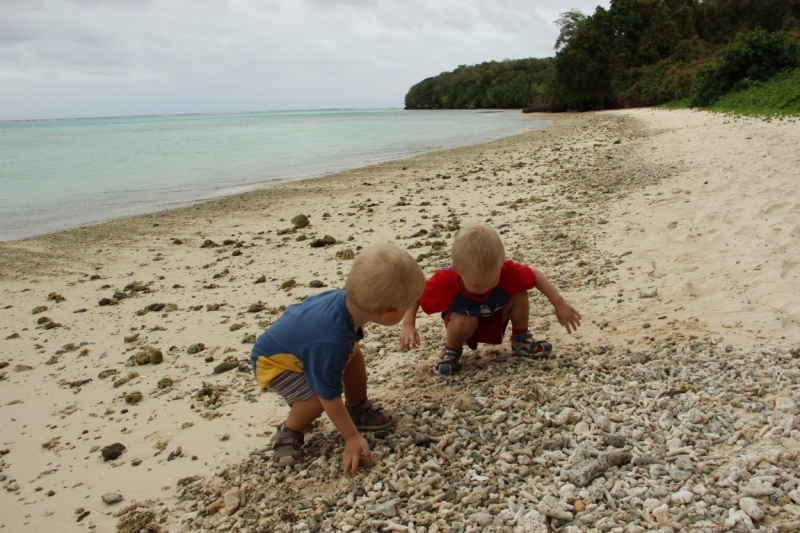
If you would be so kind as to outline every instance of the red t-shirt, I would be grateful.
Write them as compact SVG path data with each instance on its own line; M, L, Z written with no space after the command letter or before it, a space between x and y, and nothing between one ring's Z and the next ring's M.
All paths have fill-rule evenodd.
M425 313L430 314L437 312L447 313L452 312L468 316L489 317L495 314L510 301L511 297L525 290L533 289L536 283L535 274L530 267L506 260L502 267L498 285L484 295L479 297L474 296L466 292L461 286L458 279L458 274L451 268L440 270L427 280L425 290L418 302Z

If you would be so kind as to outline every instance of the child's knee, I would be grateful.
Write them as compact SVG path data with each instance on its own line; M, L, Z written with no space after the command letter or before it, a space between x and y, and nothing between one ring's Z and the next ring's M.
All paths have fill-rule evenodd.
M511 297L511 301L510 303L512 304L517 301L523 300L527 301L529 296L527 295L530 293L526 290L524 290L516 294Z
M478 322L478 318L466 315L455 313L451 313L447 325L447 329L450 329L452 327L461 329L464 328L477 328Z

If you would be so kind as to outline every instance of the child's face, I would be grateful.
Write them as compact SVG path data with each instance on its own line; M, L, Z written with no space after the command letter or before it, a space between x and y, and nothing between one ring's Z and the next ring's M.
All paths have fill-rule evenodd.
M458 273L464 289L469 293L476 295L482 295L490 291L498 285L500 277L500 270L495 274L488 275L482 274L478 275L471 273L464 274Z

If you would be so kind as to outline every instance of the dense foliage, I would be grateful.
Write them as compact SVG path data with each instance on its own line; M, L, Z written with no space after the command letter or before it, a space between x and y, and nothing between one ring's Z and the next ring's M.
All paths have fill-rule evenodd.
M762 82L768 80L778 74L796 67L800 56L800 43L787 37L784 33L771 33L759 28L752 32L745 32L738 35L731 45L723 49L718 60L704 64L697 73L695 85L691 98L691 105L705 107L711 105L727 92L745 89L755 82Z
M726 94L710 106L709 110L743 115L772 117L791 116L800 116L800 67L791 71L779 74L767 82L753 82L749 88L741 91L737 91Z
M612 0L609 9L598 7L590 16L574 10L563 13L557 22L560 32L555 44L556 58L494 62L457 69L423 81L412 87L406 97L406 107L412 109L496 107L521 107L533 104L535 110L575 109L582 110L659 104L689 98L694 105L708 105L724 94L746 88L799 65L800 0Z
M422 81L411 88L405 98L406 109L415 109L511 108L524 106L536 100L552 82L555 74L552 59L534 59L508 60L500 62L492 61L469 67L462 64L456 69Z
M773 74L793 65L784 59L791 54L788 34L779 31L797 32L800 27L800 0L626 0L613 0L608 10L598 7L592 16L582 17L573 12L572 17L559 19L561 34L557 42L560 46L555 59L557 96L571 108L584 109L655 104L692 96L695 79L701 69L706 82L704 89L709 96L724 94L746 76L763 57L766 50L781 50L782 58L765 69ZM722 67L706 66L733 40Z

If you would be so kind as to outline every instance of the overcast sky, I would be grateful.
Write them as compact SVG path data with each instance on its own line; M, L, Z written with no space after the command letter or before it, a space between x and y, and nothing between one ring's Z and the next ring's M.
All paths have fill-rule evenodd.
M495 60L552 56L558 14L574 7L588 14L608 1L586 0L289 0L279 1L233 0L0 0L0 120L184 113L336 108L402 107L404 95L413 83L460 65Z

